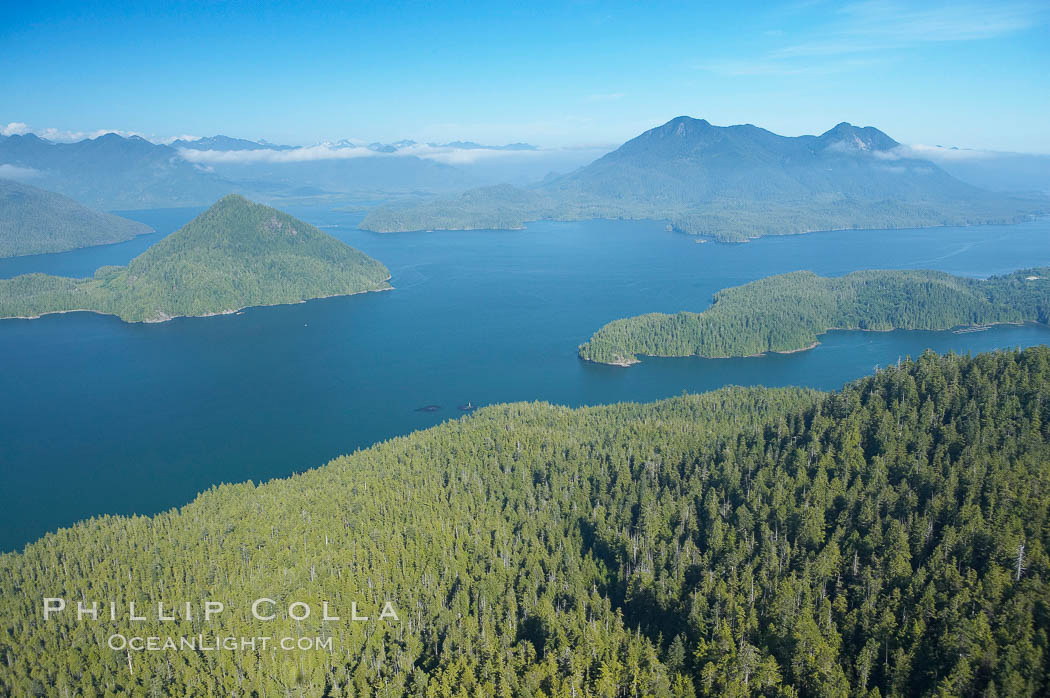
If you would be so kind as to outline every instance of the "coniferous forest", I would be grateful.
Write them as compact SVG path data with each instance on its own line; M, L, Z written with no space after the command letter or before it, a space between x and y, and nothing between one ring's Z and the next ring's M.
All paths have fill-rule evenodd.
M220 200L203 213L123 266L101 266L91 278L76 279L36 273L0 280L0 317L35 317L50 313L84 310L115 315L128 322L158 322L181 316L199 316L233 312L244 307L293 303L315 298L387 289L390 272L383 264L308 224L275 209L255 203L235 194Z
M56 252L123 241L152 232L150 226L117 216L92 210L64 196L22 183L0 178L0 258L14 256Z
M789 352L813 347L820 335L832 329L890 330L895 329L947 330L954 327L995 323L1050 322L1050 267L1024 270L983 280L954 276L943 272L920 270L865 270L827 279L806 270L768 277L742 286L722 290L715 295L711 306L701 313L683 312L675 314L653 313L616 320L600 328L589 341L578 348L581 359L620 365L636 363L638 354L656 356L740 357L772 352Z
M265 696L1038 696L1050 693L1050 348L976 355L923 355L827 394L799 389L733 388L646 405L622 404L573 410L540 403L502 405L370 448L285 480L217 486L182 508L150 517L100 517L48 535L19 553L0 556L0 694L29 696L200 695ZM113 632L140 635L287 635L332 638L332 651L113 651L105 645ZM43 598L119 604L224 600L229 610L213 620L78 620L70 611L43 621ZM252 621L246 606L259 597L310 603L315 612L305 620ZM320 619L323 600L340 611L340 622ZM395 606L400 620L376 618L387 600ZM349 621L351 602L369 622Z
M0 698L1050 698L1050 40L1050 1L583 2L469 3L407 3L7 2L0 11L0 594Z

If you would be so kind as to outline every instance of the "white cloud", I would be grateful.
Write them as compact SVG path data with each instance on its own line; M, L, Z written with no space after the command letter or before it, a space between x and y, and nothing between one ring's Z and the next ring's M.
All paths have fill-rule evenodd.
M864 0L847 4L835 11L821 8L820 12L831 19L815 25L794 42L756 56L708 61L695 67L728 75L791 75L824 74L862 69L874 62L892 60L894 51L935 43L974 41L1004 37L1046 21L1046 6L1025 2L978 2L942 3L923 7L891 0ZM767 33L772 40L780 35Z
M449 164L469 164L483 160L516 158L527 158L544 151L532 150L503 150L491 148L460 148L419 144L404 146L391 153L378 152L364 146L351 146L337 147L329 143L286 150L271 150L267 149L230 151L179 149L179 153L184 159L196 163L217 165L226 164L290 163L332 160L345 160L366 157L398 157L413 156Z
M23 135L29 132L29 128L27 124L20 122L11 122L0 131L0 134L5 136L18 135Z
M911 157L935 161L953 161L986 159L1002 154L992 151L956 148L948 148L941 146L935 146L919 144L914 144L906 146L902 146L894 150L900 151L901 157Z
M882 0L868 0L847 5L840 10L838 21L832 22L820 35L773 52L773 57L828 56L903 48L920 44L990 39L1020 31L1033 25L1039 13L1035 8L1026 4L1000 3L962 3L923 8Z
M696 69L705 70L730 76L819 76L830 75L868 68L886 62L886 57L846 58L827 62L810 62L788 61L777 58L763 58L752 60L729 60L711 61L695 65Z
M483 160L525 158L531 158L544 151L536 150L503 150L491 148L457 148L446 146L433 146L421 144L417 144L400 150L395 154L414 155L421 158L429 159L448 164L469 164Z
M949 147L937 145L915 144L901 144L891 150L880 151L876 150L870 151L870 155L879 160L894 161L905 159L925 160L936 163L986 160L1007 157L1031 157L1031 155L1002 151Z
M179 153L186 160L198 163L224 164L287 163L360 158L378 154L364 147L333 147L326 144L319 145L287 150L274 150L266 149L229 151L180 149Z
M209 172L214 165L234 164L289 163L334 160L347 160L365 157L398 157L413 156L453 165L469 165L480 161L530 159L557 151L588 150L608 151L616 146L586 144L547 149L503 149L485 146L468 148L420 143L399 146L394 152L384 153L356 143L366 143L370 140L362 137L281 150L265 149L230 151L215 150L179 149L179 156ZM113 133L126 137L138 136L155 143L168 145L177 140L197 140L197 136L187 134L162 138L137 132L118 129L102 129L94 131L75 131L52 128L36 128L21 122L12 122L5 126L0 126L0 133L7 135L32 133L52 141L71 142ZM607 95L594 95L603 99L618 99L624 95L615 93ZM461 133L470 129L460 125L455 129ZM577 119L583 124L589 120Z
M908 145L902 144L890 150L874 150L856 149L849 143L842 141L830 144L829 149L866 153L878 160L895 161L906 159L925 160L935 162L951 161L976 160L992 158L1006 154L1001 152L984 150L945 147L937 145L913 144Z
M186 141L195 141L202 137L194 135L184 134L183 135L173 136L163 138L152 141L159 144L169 145L175 141L179 140Z
M41 174L39 171L32 168L24 167L8 164L0 164L0 178L19 180L33 179Z

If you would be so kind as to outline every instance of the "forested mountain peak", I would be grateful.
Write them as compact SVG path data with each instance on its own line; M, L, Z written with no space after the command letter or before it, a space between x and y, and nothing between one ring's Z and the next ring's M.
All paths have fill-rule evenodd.
M782 212L790 208L797 215L813 208L815 200L824 202L822 210L844 209L864 201L864 207L901 208L906 201L921 201L927 209L931 200L980 200L986 194L951 177L931 162L898 159L889 152L899 144L875 127L860 128L844 122L820 136L785 137L753 125L714 126L704 120L679 117L633 139L588 166L539 188L554 195L626 205L630 201L637 207L667 207L702 212L743 207L742 220L759 207ZM895 167L886 166L889 158L895 159Z
M655 165L658 159L671 160L683 157L696 158L704 156L713 146L742 146L751 141L761 143L763 148L778 139L786 142L790 140L749 124L723 127L710 124L707 120L681 116L662 125L649 130L626 142L619 148L598 160L617 160L646 157ZM743 153L738 150L735 154L740 157Z
M691 134L710 128L715 128L705 119L701 118L699 119L685 115L682 115L671 120L660 126L654 128L646 132L647 134L660 135L668 135L683 138L687 137Z
M381 263L311 225L275 209L252 202L242 196L231 193L178 230L145 251L124 267L102 267L91 279L71 279L35 274L0 281L0 317L31 317L54 312L85 310L115 314L128 321L163 321L178 316L194 316L227 313L244 307L293 303L309 299L389 288L389 270Z
M255 203L238 194L228 194L174 233L132 261L132 265L154 261L190 247L195 249L208 248L211 253L226 252L249 256L269 253L281 248L292 246L300 248L314 241L346 246L313 226L271 207Z
M880 151L889 151L899 147L899 143L877 128L871 127L858 127L846 122L841 122L817 138L818 142L825 148L833 148L838 146L840 150L849 150L861 152Z
M646 166L739 169L756 167L761 162L779 162L796 165L821 158L826 154L849 154L860 155L877 151L890 151L899 146L898 142L875 127L858 127L844 121L819 136L808 135L795 137L783 136L750 124L715 126L704 119L681 116L641 134L595 163L608 159L614 161L635 160L637 164ZM681 177L689 177L689 172L682 172ZM682 162L682 158L689 159L688 164Z
M481 189L453 199L381 207L370 212L361 225L367 229L387 232L424 229L517 228L529 220L607 218L666 219L678 230L733 242L768 234L786 234L845 228L890 228L1020 221L1046 209L1045 201L1017 199L986 192L953 178L932 162L897 152L898 142L878 129L843 122L821 135L783 136L751 124L716 126L703 119L680 116L643 133L587 165L564 176L547 179L525 191L513 205L503 191L491 198Z

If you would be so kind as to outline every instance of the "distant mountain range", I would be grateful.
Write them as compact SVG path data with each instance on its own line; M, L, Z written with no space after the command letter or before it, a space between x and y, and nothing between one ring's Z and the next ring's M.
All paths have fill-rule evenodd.
M454 141L449 143L443 144L429 143L434 147L448 147L460 149L483 149L513 151L533 151L538 150L537 146L525 143L513 143L501 146L495 146L483 145L470 141Z
M0 257L59 252L84 247L118 242L130 239L138 235L153 232L150 227L138 222L87 208L65 196L13 181L0 179Z
M24 180L42 188L60 193L90 207L105 210L121 210L198 205L212 201L238 188L234 184L200 166L183 159L175 148L153 143L137 136L125 138L114 133L73 143L56 143L28 134L10 136L0 141L0 163L18 168L23 172Z
M883 228L1018 221L1050 207L1046 201L1016 199L982 190L950 176L934 163L914 157L879 129L842 123L819 136L784 137L752 125L720 127L684 115L646 132L581 169L529 188L493 187L471 190L460 196L418 204L382 207L368 214L361 227L382 232L429 229L514 228L536 219L637 218L668 219L676 229L735 242L760 235L844 228Z
M422 143L412 140L368 143L346 139L309 146L293 146L221 135L180 139L167 144L112 134L73 143L52 142L30 134L0 137L0 175L62 194L94 209L116 210L205 205L228 193L241 193L272 204L322 203L375 209L363 225L374 230L517 227L538 218L577 219L615 217L667 219L680 230L734 240L758 235L846 227L886 227L1014 221L1047 207L1041 200L1050 188L1047 157L903 147L880 130L842 124L819 136L783 137L751 125L716 127L703 120L679 117L610 151L602 147L545 149L526 143L487 145L470 140ZM974 188L974 184L990 190L1030 192L1027 202Z
M412 141L360 145L347 141L304 147L274 144L219 135L205 138L176 140L169 145L153 143L138 136L124 137L113 133L73 143L52 142L31 134L0 137L0 177L11 177L67 196L89 207L107 210L122 210L203 205L231 192L248 194L271 201L302 198L342 201L357 199L374 200L394 196L423 196L456 192L484 183L487 178L430 157L434 151L515 151L536 149L526 144L486 146L470 142L420 145Z
M233 138L222 135L187 140L181 139L173 141L170 145L175 149L185 148L197 150L236 151L249 150L293 150L294 146L270 144L264 141L254 141L238 138Z
M172 147L196 150L231 151L256 150L269 150L284 151L301 149L297 146L272 144L265 141L254 141L220 135L188 140L181 139L171 142ZM431 142L424 145L430 148L443 148L463 150L530 151L540 150L537 146L526 143L514 143L503 145L485 145L470 141L454 141L446 143ZM390 143L375 142L367 144L359 144L344 138L336 142L319 144L335 149L346 148L366 148L378 153L392 153L423 145L413 140L401 140Z
M0 281L0 317L36 317L44 314L82 310L116 315L129 322L158 322L181 316L198 316L230 313L244 307L293 303L309 299L387 289L390 272L383 264L308 224L275 209L251 202L238 195L226 196L189 223L143 252L125 267L101 267L92 278L76 279L32 273Z

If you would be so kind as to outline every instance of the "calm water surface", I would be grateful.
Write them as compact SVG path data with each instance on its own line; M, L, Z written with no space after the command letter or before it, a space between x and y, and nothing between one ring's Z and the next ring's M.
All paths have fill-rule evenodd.
M829 390L921 350L970 352L1047 343L1050 331L1038 326L1012 326L959 336L949 332L829 333L814 351L749 359L649 359L629 369L581 363L574 351L598 326L617 317L651 311L703 310L716 290L799 268L833 276L861 268L930 268L977 277L1050 263L1050 220L1011 226L827 233L767 238L740 245L699 244L654 222L535 223L526 230L379 235L356 230L357 216L318 209L289 210L387 264L396 290L154 325L126 324L115 318L82 313L0 322L0 486L6 497L0 513L0 550L15 549L48 531L102 513L151 513L190 501L197 492L219 482L268 479L321 464L342 453L462 415L456 406L536 399L574 406L627 400L644 401L731 384L804 385ZM198 209L127 213L159 231L125 243L58 254L0 260L0 278L34 271L89 276L99 265L124 263L192 217ZM434 413L415 410L431 403L442 407Z

